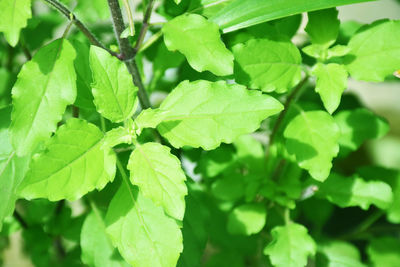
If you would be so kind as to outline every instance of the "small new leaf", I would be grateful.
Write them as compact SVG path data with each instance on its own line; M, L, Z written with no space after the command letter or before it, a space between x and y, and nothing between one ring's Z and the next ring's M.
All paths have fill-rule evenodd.
M114 57L105 50L95 46L91 46L90 51L90 65L93 75L92 90L97 111L105 117L113 122L121 122L131 117L137 108L138 102L136 97L137 87L132 83L132 78L123 62Z
M115 173L115 154L109 149L101 149L104 135L96 126L79 119L72 118L59 128L53 137L49 141L44 152L35 155L31 163L29 171L20 186L20 196L27 199L40 198L46 198L52 201L67 199L72 201L78 199L87 193L95 189L101 190L106 184L114 179Z
M183 219L185 208L185 195L187 195L187 189L185 184L186 176L182 170L179 159L172 155L169 148L157 143L150 142L143 145L138 145L131 155L129 160L128 167L131 173L130 178L131 182L139 187L144 196L149 198L157 205L161 205L168 215L179 220Z
M196 70L200 72L206 70L210 71L216 75L223 76L229 75L233 73L233 55L225 46L221 39L218 26L214 23L197 14L185 14L175 18L164 25L162 29L164 36L164 41L168 49L172 51L177 50L186 56L189 64Z
M268 244L264 250L264 254L269 256L273 265L277 267L298 267L307 265L307 258L315 254L316 252L316 245L313 239L309 236L305 227L301 225L293 223L290 223L284 226L278 226L272 229L272 242Z
M320 95L325 108L331 114L337 109L340 103L341 97L343 92L347 87L347 82L348 74L344 66L337 64L333 63L325 65L321 63L318 63L313 70L312 74L316 76L317 79L316 84L315 91Z

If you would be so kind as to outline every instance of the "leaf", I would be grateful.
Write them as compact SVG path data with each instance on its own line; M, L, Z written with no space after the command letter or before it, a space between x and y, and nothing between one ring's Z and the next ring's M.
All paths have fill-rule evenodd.
M1 190L0 199L0 230L1 232L3 220L8 216L12 215L15 207L15 203L17 199L17 188L24 176L28 168L30 156L22 157L18 157L12 148L9 137L9 131L6 127L10 124L10 115L9 108L0 109L0 117L6 120L5 125L0 124L0 186Z
M271 235L273 239L264 250L264 254L269 256L273 265L277 267L291 267L306 266L308 256L314 255L316 252L316 246L314 240L309 236L305 227L301 225L293 223L290 223L284 226L278 226L272 229Z
M340 146L348 152L357 150L366 140L380 138L386 135L389 130L389 126L386 120L376 115L372 112L364 108L360 108L352 110L345 110L340 112L334 116L334 120L340 128L341 134L339 141Z
M200 1L192 1L190 2L191 6L189 7L192 9L191 12L196 13L198 13L208 18L212 16L218 12L223 8L233 1L234 0L202 0Z
M189 193L186 198L187 207L185 211L185 216L184 216L182 232L183 236L183 251L178 262L177 267L200 267L205 248L209 237L208 224L210 214L208 208L203 202L203 192L201 192L202 188L197 184L191 183L189 181L188 185Z
M318 252L316 258L316 266L325 267L366 267L361 261L360 253L356 247L350 243L345 242L341 241L330 241L328 242L323 242L318 244Z
M82 251L81 259L84 264L91 266L102 267L108 267L129 266L122 258L116 250L112 245L111 241L108 237L106 233L106 228L103 216L97 208L92 210L86 218L82 227L80 239L80 243Z
M160 106L159 113L167 112L167 116L165 116L162 123L157 127L160 132L173 146L178 148L184 146L201 147L206 150L210 150L219 146L221 142L232 143L238 136L253 132L258 129L262 120L281 111L284 107L275 99L258 91L249 91L243 86L234 84L230 85L223 81L215 82L211 82L201 80L193 82L185 81L179 84L168 96Z
M106 133L102 147L103 148L111 148L120 144L132 144L133 140L136 138L136 135L133 128L123 127L119 126L121 127L118 127L114 128Z
M392 75L400 66L400 20L395 21L389 20L381 20L360 29L357 34L352 37L348 45L351 51L346 58L347 69L354 79L367 81L380 82L384 80L386 76Z
M72 118L68 120L66 124L61 126L49 141L45 151L35 156L31 162L30 169L20 187L20 196L27 199L38 198L46 198L51 201L55 201L65 199L72 201L78 199L87 193L95 189L101 190L106 184L114 179L115 173L115 156L110 149L102 150L101 148L104 135L96 126L79 119Z
M174 1L177 5L180 4L181 0L174 0Z
M286 148L290 154L294 154L300 167L309 171L310 175L315 179L319 181L324 181L329 175L332 164L332 159L338 154L339 150L338 140L340 136L339 128L329 114L323 111L313 111L305 112L301 111L300 114L290 121L284 132L284 136L286 140Z
M128 185L122 185L110 203L106 217L107 232L113 243L118 249L125 260L133 266L154 267L172 267L176 265L179 255L183 249L181 232L175 220L166 216L161 207L157 207L150 199L143 197L136 187L132 187Z
M158 124L159 124L164 120L168 113L166 112L163 113L156 109L153 109L149 108L145 110L142 110L138 116L134 121L138 127L139 134L144 128L156 128Z
M324 0L314 1L292 0L234 0L219 12L210 18L210 20L218 24L224 33L237 30L265 22L301 13L334 7L342 5L372 1L370 0Z
M89 109L94 110L95 108L93 101L93 97L92 93L91 84L93 81L92 77L92 73L89 64L89 45L83 43L77 40L72 40L71 42L75 49L77 54L74 64L77 78L76 81L77 92L77 96L74 105L80 108Z
M345 177L335 173L332 173L326 181L320 185L318 195L323 197L342 208L347 207L358 206L367 211L370 205L374 205L382 209L387 209L392 202L393 196L392 191L389 185L381 181L365 181L361 178L357 176L349 177Z
M132 78L123 62L114 57L105 50L96 46L91 46L90 51L90 65L93 75L92 90L97 111L105 117L113 122L121 122L131 117L137 108L138 103L136 95L138 88L134 86Z
M210 71L216 75L223 76L229 75L233 73L233 56L221 40L218 26L199 15L195 14L183 14L166 23L162 29L164 36L164 41L169 51L177 50L186 56L188 62L192 68L199 72L207 70Z
M244 194L244 189L243 191L244 186L243 175L238 173L230 172L225 175L213 183L211 189L212 194L218 199L228 201L234 201L240 199Z
M11 140L18 156L26 155L34 151L34 150L39 143L49 138L56 129L57 123L61 120L67 105L72 104L76 96L76 76L73 63L76 54L70 43L66 40L62 39L58 39L43 47L34 55L33 59L25 64L19 73L17 81L12 90L13 102L13 107L11 129Z
M393 193L393 200L391 204L386 211L388 221L396 224L400 223L400 171L395 169L387 169L382 167L372 166L366 166L358 169L357 172L362 178L369 180L379 180L384 182L390 185L392 189Z
M254 39L242 44L235 45L233 49L235 60L235 77L238 83L242 83L247 85L253 89L260 89L265 92L269 92L276 91L280 93L286 92L290 88L297 84L301 78L301 56L296 46L290 42L274 41L266 39Z
M232 234L245 235L249 235L256 234L261 231L265 224L267 214L265 206L262 204L253 203L251 204L244 204L233 209L228 218L227 228L228 232Z
M0 25L0 32L4 32L5 37L7 41L11 46L15 47L18 42L21 29L27 26L28 19L32 17L31 4L31 0L0 0L0 18L1 16Z
M315 67L311 73L317 77L315 91L320 94L322 102L327 111L331 114L339 107L340 102L343 91L347 88L347 82L348 74L344 66L337 64L333 63L325 65L319 62Z
M310 37L312 43L321 45L327 48L333 44L336 40L338 36L339 32L340 22L338 18L338 12L336 8L331 8L329 9L320 10L308 13L308 22L305 30Z
M129 160L128 167L131 173L130 179L133 184L138 186L143 195L151 199L156 206L161 205L169 216L182 221L185 209L185 195L187 195L187 189L185 183L186 177L181 168L180 162L178 158L171 154L169 148L158 143L149 142L142 145L138 145L131 155Z
M399 252L400 242L398 238L388 236L379 238L373 239L370 243L367 248L367 253L372 265L377 267L379 266L392 267L396 267L400 265L400 254Z

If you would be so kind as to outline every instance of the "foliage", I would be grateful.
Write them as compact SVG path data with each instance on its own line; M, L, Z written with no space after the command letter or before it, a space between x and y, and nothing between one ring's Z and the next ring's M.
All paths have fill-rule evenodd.
M21 231L24 251L35 266L133 266L138 267L255 266L399 266L400 168L391 169L377 165L366 144L373 139L383 138L390 130L388 122L358 102L348 89L348 78L369 82L397 81L396 74L400 69L400 20L381 20L368 25L340 22L337 6L369 0L325 0L311 1L289 0L148 0L134 8L129 1L107 0L0 0L0 205L0 253L4 250L16 232ZM302 41L291 42L298 34L303 12L307 12L308 20ZM137 20L137 12L143 12L143 21ZM166 21L153 23L155 17Z

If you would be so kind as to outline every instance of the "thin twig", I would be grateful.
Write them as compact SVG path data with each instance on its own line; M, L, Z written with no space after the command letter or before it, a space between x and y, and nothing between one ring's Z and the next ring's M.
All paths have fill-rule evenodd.
M13 217L18 221L22 228L27 229L28 229L28 225L27 223L19 213L17 210L14 210Z
M128 60L133 57L133 49L130 44L128 39L126 38L121 37L122 32L125 30L125 26L120 6L118 0L108 0L108 3L111 13L115 35L122 55L122 59L124 60Z
M76 27L86 36L93 45L100 47L106 50L111 54L114 56L118 57L118 55L114 52L109 49L101 43L87 27L63 4L56 0L42 0L44 1L64 15L64 16L72 22L73 22Z
M126 64L127 68L131 75L134 83L138 88L138 95L140 103L143 109L151 108L150 102L143 84L140 74L139 70L134 57L135 55L134 50L131 46L127 38L121 38L121 34L124 30L125 27L120 7L118 0L108 0L108 2L111 12L115 34L122 54L122 58Z
M271 133L269 142L269 146L271 146L275 140L276 134L277 134L285 116L287 113L290 106L292 102L297 96L297 95L308 80L309 76L305 76L303 79L291 93L288 97L284 105L284 108L280 114L277 120Z
M144 38L149 26L149 21L151 16L155 1L154 0L150 0L150 1L148 4L143 20L142 26L139 34L138 39L134 48L134 54L135 54L139 51L144 39Z

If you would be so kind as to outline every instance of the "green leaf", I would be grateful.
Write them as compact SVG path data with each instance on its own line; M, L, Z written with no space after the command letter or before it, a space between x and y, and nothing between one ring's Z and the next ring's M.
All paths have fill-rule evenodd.
M283 106L275 99L258 91L249 91L243 86L234 84L230 85L223 81L215 82L211 82L200 80L193 82L185 81L179 84L168 96L160 106L159 111L169 113L164 118L162 123L157 127L160 132L173 146L178 148L184 146L201 147L206 150L210 150L219 146L221 142L232 143L238 136L253 132L259 128L261 121L272 115L276 114L282 110Z
M161 112L159 111L160 110L148 108L150 109L142 110L140 113L136 118L134 122L138 127L139 134L145 128L156 128L158 124L160 124L166 117L168 113L166 112Z
M113 243L118 249L125 260L133 266L154 267L171 267L176 266L179 256L183 249L181 232L175 220L166 216L162 208L155 206L151 200L143 197L136 187L123 184L110 203L106 217L107 232Z
M338 36L339 32L340 22L338 18L338 12L335 8L326 9L312 12L308 12L308 23L305 30L310 37L312 43L321 45L327 48L333 44L336 40Z
M335 57L341 57L346 55L350 52L350 48L347 46L341 45L337 45L333 47L328 49L328 54L327 59L329 59Z
M333 63L325 65L321 63L318 63L313 70L312 73L317 78L315 90L320 96L326 110L331 114L339 107L340 102L343 91L347 88L347 82L348 74L344 66L337 64Z
M387 134L389 130L389 126L386 120L376 115L372 112L364 108L360 108L353 110L345 110L340 112L334 116L334 120L340 128L341 134L339 141L340 146L348 152L357 150L365 141L371 139L380 138Z
M172 51L177 50L185 55L191 67L200 72L206 70L210 71L216 75L223 76L229 75L233 73L233 55L225 46L221 40L218 26L199 15L193 14L186 14L177 17L165 24L162 29L164 36L164 41L168 49Z
M192 9L191 12L195 13L199 13L204 16L208 18L212 16L218 12L223 8L233 1L234 0L203 0L199 1L191 1L190 4L191 4L190 8Z
M0 0L0 18L1 16L0 25L0 32L4 32L5 37L9 44L14 47L18 42L21 29L27 26L27 20L32 17L31 4L31 0Z
M300 167L309 171L310 175L316 180L323 181L328 177L332 166L332 159L338 154L339 150L338 140L340 136L339 128L329 114L323 111L313 111L305 112L301 111L300 114L290 121L284 132L284 136L286 139L286 147L289 153L294 154Z
M174 0L174 1L177 5L180 4L181 0Z
M6 128L2 129L10 124L10 108L5 108L0 110L0 117L6 120L5 125L0 124L0 186L1 190L0 199L0 230L1 232L3 220L8 216L12 215L15 206L15 202L17 199L17 189L25 174L28 168L30 156L18 157L13 149L9 140L9 130Z
M136 138L136 134L133 128L123 127L119 126L121 127L118 127L114 128L106 133L102 147L103 148L111 148L120 144L132 144L133 140Z
M92 73L89 64L89 45L88 45L76 40L72 40L71 42L75 49L77 54L74 64L77 78L76 81L77 92L77 96L74 105L81 108L89 109L93 110L95 107L93 101L93 97L92 93L91 84L93 81L92 77Z
M265 92L269 92L276 91L280 93L286 92L290 88L297 84L301 78L301 56L297 47L290 42L274 41L266 39L254 39L242 44L235 45L233 49L235 60L235 77L237 82L245 84L254 89L260 89Z
M186 177L181 168L180 162L178 158L171 154L169 148L158 143L149 142L142 145L138 145L131 155L129 160L128 167L131 173L130 179L133 184L138 186L143 195L149 198L157 205L161 205L168 215L179 220L183 219L185 208L185 195L187 195L187 189L185 183Z
M67 199L72 201L78 199L87 193L95 189L101 190L106 184L114 179L115 173L115 154L109 149L101 150L104 134L94 125L78 119L73 118L68 120L66 124L61 126L49 141L45 151L35 156L32 161L28 172L20 187L20 196L27 199L38 198L46 198L53 202L62 199Z
M350 243L345 242L341 241L332 241L328 242L318 243L318 252L316 258L316 266L323 267L366 267L361 261L360 253L356 247Z
M37 146L40 142L44 141L50 137L52 132L56 131L57 123L61 120L67 105L72 104L76 96L76 76L73 63L76 55L74 49L68 41L63 39L58 39L43 47L36 53L32 60L26 63L22 68L18 76L17 81L12 90L13 100L13 107L11 129L11 141L18 155L21 156L31 153Z
M391 186L393 193L393 201L386 211L388 221L396 224L400 223L400 171L395 169L387 169L382 167L372 166L366 166L358 169L357 172L358 174L365 179L370 180L379 180L383 181Z
M240 199L244 194L244 189L243 191L244 186L243 175L234 172L230 172L225 175L221 178L214 182L211 187L211 191L214 196L218 199L228 201L234 201Z
M114 57L105 50L96 46L91 46L90 51L90 65L93 75L93 79L92 90L97 111L105 117L113 122L121 122L131 117L137 108L138 102L136 97L137 87L134 86L132 78L123 62Z
M400 55L400 20L395 21L387 20L383 20L364 27L359 30L357 34L352 37L348 45L351 51L346 58L347 68L352 77L359 80L378 82L383 81L386 76L392 75L395 71L399 69Z
M104 221L103 216L96 207L86 218L83 224L80 237L80 243L82 251L81 259L83 263L90 266L103 267L116 267L129 266L122 258L116 250L112 245L111 241L106 233L106 226Z
M399 250L400 244L400 240L397 238L386 236L388 237L382 237L373 239L367 248L367 253L370 260L373 266L377 267L381 266L390 267L396 267L400 265L400 254Z
M256 234L261 231L265 224L267 214L265 204L253 203L251 204L244 204L233 209L228 218L227 228L228 232L232 234L245 235L249 235Z
M182 235L183 233L183 246L184 248L178 262L177 267L201 267L202 258L204 253L204 250L208 241L209 235L208 227L209 217L210 216L208 208L203 202L204 195L202 191L203 189L199 184L189 183L188 184L189 193L186 199L187 206L183 222Z
M234 0L219 12L210 18L210 20L218 24L224 33L233 31L276 19L306 12L329 8L344 5L362 2L367 2L372 0L321 0L315 1L293 0Z
M273 265L277 267L293 267L306 266L308 256L314 255L316 251L316 245L313 239L309 236L305 227L301 225L293 223L290 223L284 226L278 226L272 229L272 242L268 244L264 250L264 254L269 256Z
M347 207L358 206L367 211L370 205L374 205L382 209L387 209L390 205L392 203L393 197L392 191L389 185L381 181L366 181L357 176L345 177L335 173L332 173L326 181L320 185L318 195L326 198L326 199L342 208Z

